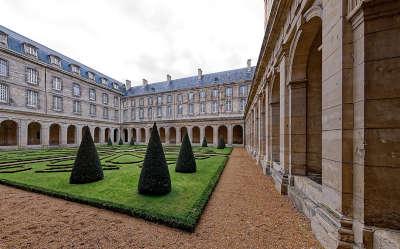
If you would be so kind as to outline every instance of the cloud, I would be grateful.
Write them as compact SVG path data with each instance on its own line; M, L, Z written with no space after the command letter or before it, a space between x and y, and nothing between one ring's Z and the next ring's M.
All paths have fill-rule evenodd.
M201 67L205 73L225 70L245 66L247 58L257 60L263 34L263 1L235 0L205 0L201 1L187 0L116 0L112 1L104 0L60 0L56 1L48 0L35 1L23 0L0 0L0 6L2 6L1 24L14 30L118 80L132 79L133 84L140 84L143 77L152 82L164 80L167 73L177 78L196 74L196 68Z

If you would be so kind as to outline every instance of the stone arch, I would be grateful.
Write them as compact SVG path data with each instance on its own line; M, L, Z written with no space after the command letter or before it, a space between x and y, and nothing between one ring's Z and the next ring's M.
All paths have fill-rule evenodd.
M67 144L75 144L76 142L76 126L72 125L69 125L67 128Z
M235 125L233 128L233 144L243 144L243 127L240 125Z
M194 126L192 129L192 141L190 142L195 143L200 143L201 140L200 135L200 128L198 126Z
M161 142L164 143L166 142L165 129L164 127L160 127L159 130L159 134Z
M128 129L124 128L126 129L123 129L123 134L124 142L127 143L129 142Z
M292 108L291 118L298 120L298 122L291 122L291 130L299 130L299 119L305 127L305 135L300 135L292 136L291 151L298 153L305 153L305 156L296 158L292 163L293 167L298 167L297 172L303 172L312 179L320 183L322 172L322 22L318 13L320 6L315 4L304 14L308 15L307 22L303 24L294 41L291 50L292 57L291 72L291 83L294 90L290 91L291 99L297 100L291 106L305 106L305 111L298 108Z
M141 137L140 141L141 143L145 143L146 141L145 142L146 136L146 132L145 128L140 128L140 136L141 134L140 139Z
M207 142L207 143L211 143L212 145L213 141L213 127L209 126L206 126L205 129L205 135Z
M176 144L176 128L174 127L170 127L169 134L169 143L172 144Z
M59 124L54 123L50 125L49 130L49 145L60 145L60 141L62 139L60 138L61 134L61 128Z
M106 128L105 131L104 135L105 141L107 144L109 140L111 137L111 133L110 135L111 131L110 128Z
M18 145L18 125L15 121L11 120L5 120L0 123L0 146L13 146Z
M226 144L228 140L227 141L228 137L228 130L226 126L224 125L222 125L218 127L218 139L222 137L224 140Z
M137 139L136 128L132 128L131 131L132 135L131 140L132 138L135 143L137 142L136 137Z
M100 128L98 127L97 126L94 130L94 136L93 134L94 143L99 143L100 141Z
M38 122L30 122L27 128L27 144L30 145L40 145L41 143L41 124Z
M269 108L270 108L269 114L270 116L270 139L269 139L271 151L271 158L273 162L280 162L280 78L278 74L276 74L272 82L271 89Z
M180 129L181 139L180 137L180 142L182 142L185 135L186 133L187 135L188 131L186 127L181 127Z

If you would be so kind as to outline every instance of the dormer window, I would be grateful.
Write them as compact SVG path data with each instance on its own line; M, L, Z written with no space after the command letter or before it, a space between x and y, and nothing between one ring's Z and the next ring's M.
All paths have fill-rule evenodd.
M88 79L94 81L95 79L95 74L93 72L89 72L87 73L88 75Z
M74 64L72 64L70 65L72 73L79 75L80 75L80 67Z
M107 85L108 82L106 78L101 78L101 83L105 85Z
M118 84L114 82L113 85L114 90L115 89L119 89L119 85Z
M25 43L24 46L24 50L25 54L29 55L30 56L36 57L37 59L38 55L38 51L37 48L32 45Z
M61 67L61 59L58 57L54 55L53 55L48 56L50 57L50 62L51 64L56 66Z
M8 41L7 37L8 39L8 37L6 33L0 32L0 46L2 46L7 47Z

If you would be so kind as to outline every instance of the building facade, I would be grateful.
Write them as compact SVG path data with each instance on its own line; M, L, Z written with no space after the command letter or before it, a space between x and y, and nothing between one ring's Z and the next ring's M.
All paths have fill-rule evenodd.
M203 75L200 69L198 76L173 80L169 75L167 81L151 84L144 80L143 86L131 87L130 80L123 84L101 73L6 28L0 25L0 149L24 147L32 148L46 146L76 146L80 144L83 126L90 127L95 143L104 144L110 139L115 143L121 138L127 144L131 138L140 144L148 141L152 123L157 121L163 143L179 144L182 136L187 132L194 143L199 143L205 135L209 144L216 143L216 136L223 136L229 145L243 145L243 118L244 108L254 71L249 62L247 68Z
M265 0L265 34L245 112L245 124L246 148L262 167L265 173L271 176L277 190L291 199L297 208L311 220L312 229L318 239L325 248L400 248L400 186L397 182L400 175L400 115L399 63L400 58L400 0Z

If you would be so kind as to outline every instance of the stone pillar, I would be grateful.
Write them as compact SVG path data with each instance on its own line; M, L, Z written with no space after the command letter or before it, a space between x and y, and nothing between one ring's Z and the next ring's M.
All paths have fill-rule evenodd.
M60 131L60 145L63 146L67 146L67 134L68 124L61 124Z
M48 123L42 123L41 126L41 143L44 147L48 147L49 145L49 130L50 124Z
M146 129L145 127L145 135L146 133L145 143L147 144L149 141L151 133L150 131L151 127L147 127Z
M132 138L132 132L131 128L126 127L126 128L128 132L128 142L129 144Z
M139 144L143 143L141 141L142 138L141 137L141 128L136 128L136 139L138 140L136 140L138 144Z
M23 148L27 146L27 141L28 129L28 125L26 120L19 120L18 124L17 139L18 140L17 142L19 147Z
M181 142L181 128L180 127L176 127L176 144L180 144Z
M265 110L264 121L265 125L264 129L265 133L265 143L264 141L265 147L265 160L267 164L267 168L269 165L268 165L271 160L270 153L271 148L270 145L270 141L269 137L270 135L269 133L270 129L270 125L269 106L269 98L270 100L269 92L269 88L267 83L265 90L265 107L264 105Z
M205 135L205 127L203 126L198 127L200 128L200 144L201 144Z
M213 145L216 146L218 145L218 126L212 126L213 128Z
M232 128L232 124L228 124L226 125L227 129L227 144L228 146L232 146L233 136Z
M107 128L103 127L99 127L100 131L99 129L99 142L100 144L104 144L105 142L105 129Z
M261 146L262 140L262 119L261 106L263 96L260 96L260 97L257 104L257 142L257 161L259 161L261 160L262 152L262 144Z
M193 126L188 126L187 129L188 135L191 142L192 144L193 142L193 138L192 134Z
M76 125L76 144L79 146L81 144L82 138L82 127L84 127L80 125Z
M168 144L166 145L170 144L170 127L166 127L164 128L165 132L165 144Z
M93 139L94 141L94 133L95 127L91 126L89 126L90 132Z

